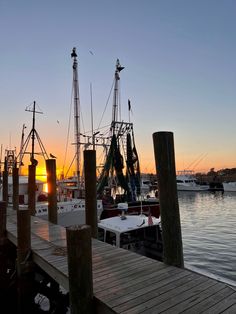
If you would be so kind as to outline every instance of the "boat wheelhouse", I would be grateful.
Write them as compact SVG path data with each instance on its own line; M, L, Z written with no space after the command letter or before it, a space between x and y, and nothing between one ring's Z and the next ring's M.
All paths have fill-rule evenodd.
M152 216L147 216L140 214L142 215L122 215L109 218L103 219L98 223L98 239L102 241L117 247L125 249L130 250L136 253L160 260L162 259L162 243L161 230L160 219Z

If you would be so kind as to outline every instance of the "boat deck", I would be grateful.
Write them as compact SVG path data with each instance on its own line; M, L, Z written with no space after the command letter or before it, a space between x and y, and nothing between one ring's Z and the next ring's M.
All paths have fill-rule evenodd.
M158 261L121 249L113 247L103 242L93 239L92 244L93 280L93 287L97 313L123 313L127 314L146 313L175 313L236 313L236 288L208 277L188 270L166 265ZM54 225L37 217L31 217L31 241L33 261L58 282L63 287L68 291L69 287L67 258L66 237L66 232L65 228L58 225ZM15 244L17 243L17 235L16 216L12 212L8 210L7 221L7 236L9 240Z

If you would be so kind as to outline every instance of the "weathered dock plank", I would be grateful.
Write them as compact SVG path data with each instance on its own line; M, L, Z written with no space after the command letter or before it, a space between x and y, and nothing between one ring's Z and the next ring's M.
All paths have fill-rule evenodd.
M233 288L226 284L189 270L168 266L162 263L136 254L122 249L118 249L92 238L93 280L95 301L98 313L119 313L132 314L145 313L147 314L156 313L236 313L236 292ZM33 261L62 286L67 290L69 289L66 239L66 231L63 227L51 224L37 217L31 217L31 241ZM7 238L17 246L17 238L16 215L11 212L7 217Z

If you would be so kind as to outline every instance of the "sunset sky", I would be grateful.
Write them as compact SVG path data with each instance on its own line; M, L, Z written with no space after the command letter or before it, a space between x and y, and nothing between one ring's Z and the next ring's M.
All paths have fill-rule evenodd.
M70 54L73 47L77 47L79 67L80 100L85 130L91 130L91 119L90 110L91 100L90 87L92 83L92 92L94 116L94 128L98 126L108 98L113 79L116 59L125 67L121 74L121 89L122 115L124 120L128 120L127 99L131 100L132 111L131 118L136 136L136 145L140 156L142 172L155 172L152 133L160 131L170 131L174 133L176 164L177 170L190 169L197 171L207 171L211 168L219 169L236 167L236 21L236 0L230 0L107 0L91 1L71 0L20 0L0 0L0 102L1 106L0 125L0 143L4 149L14 147L19 152L23 124L27 125L26 134L31 130L32 114L24 110L35 101L43 113L36 116L36 128L47 151L57 157L57 165L60 170L64 162L71 99L72 81L72 62ZM106 120L109 125L112 115L112 105L110 101ZM70 144L67 166L73 158L74 147ZM73 118L68 142L73 143Z

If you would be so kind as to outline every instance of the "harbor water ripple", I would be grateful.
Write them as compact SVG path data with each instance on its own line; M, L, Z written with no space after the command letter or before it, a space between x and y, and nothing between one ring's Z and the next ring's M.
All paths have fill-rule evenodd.
M219 192L215 193L205 192L179 192L178 194L181 222L184 257L185 264L189 265L222 277L236 282L236 193L223 193Z

